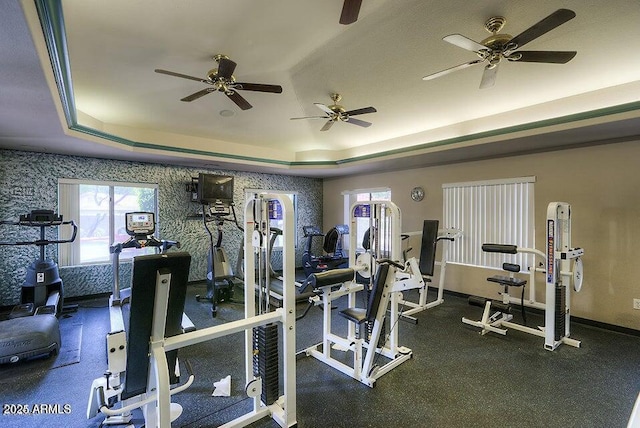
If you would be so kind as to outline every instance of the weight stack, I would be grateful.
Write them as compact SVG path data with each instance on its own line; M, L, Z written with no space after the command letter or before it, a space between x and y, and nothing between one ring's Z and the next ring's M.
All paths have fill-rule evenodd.
M262 377L262 385L261 400L266 405L273 404L279 397L279 369L278 346L278 324L269 324L253 328L253 347L254 351L253 362L254 375Z
M556 286L555 291L555 334L555 340L558 341L565 336L566 304L565 298L566 294L566 286Z
M378 348L383 348L386 342L386 316L382 321L381 325L380 334L377 345ZM375 321L368 321L365 323L366 327L366 342L370 342L372 335Z

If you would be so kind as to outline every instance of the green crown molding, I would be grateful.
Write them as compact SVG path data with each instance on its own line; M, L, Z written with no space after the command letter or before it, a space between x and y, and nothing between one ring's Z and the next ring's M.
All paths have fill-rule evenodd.
M633 111L640 110L640 101L543 120L526 123L417 145L347 158L335 161L283 161L194 149L171 147L145 142L133 141L78 124L66 38L64 19L61 0L34 0L39 17L52 68L62 105L68 128L81 133L131 147L150 149L168 152L224 158L232 160L293 167L332 167L376 159L381 160L389 156L408 154L435 147L440 147L485 138L508 135L514 133L618 114Z

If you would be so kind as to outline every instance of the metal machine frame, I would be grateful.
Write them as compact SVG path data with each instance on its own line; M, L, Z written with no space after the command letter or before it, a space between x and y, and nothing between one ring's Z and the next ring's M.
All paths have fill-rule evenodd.
M447 263L448 251L448 246L444 246L441 255L441 260L434 263L440 267L439 278L437 289L437 296L435 300L431 301L427 301L428 295L429 282L425 280L425 287L419 289L419 297L417 302L403 300L399 303L412 309L403 311L403 318L414 319L412 315L437 306L444 303L444 286ZM450 228L446 229L439 229L436 241L447 240L452 241L462 236L462 231L458 229ZM422 234L422 232L410 232L405 235L412 236Z
M260 193L247 198L245 209L245 262L244 269L246 289L256 289L255 278L256 254L266 254L269 235L267 216L269 201L277 200L282 208L284 217L283 244L283 270L284 290L283 307L256 315L255 294L245 293L245 315L244 319L164 338L164 330L169 292L168 287L162 285L168 282L160 271L156 280L157 290L153 313L153 323L149 352L150 373L146 393L129 400L132 404L114 409L107 407L104 400L95 405L100 396L105 397L110 384L102 378L94 380L87 416L92 417L91 411L97 409L109 416L115 416L142 407L145 418L145 427L167 428L181 412L170 400L172 395L188 388L193 380L193 375L181 386L171 389L166 352L240 332L245 332L245 362L246 392L253 400L252 410L245 414L222 425L222 427L242 427L269 416L281 427L292 427L296 425L295 307L295 264L293 206L289 198L265 193ZM282 338L283 394L274 403L266 404L261 401L261 377L254 372L253 328L275 323Z
M322 292L318 294L316 305L323 307L323 337L321 342L306 349L305 353L348 375L369 387L373 387L377 379L412 357L412 349L398 345L398 321L400 317L399 303L402 299L402 291L424 287L424 282L420 273L417 260L412 258L402 265L401 238L401 211L392 201L371 201L352 204L351 210L351 226L349 260L349 269L338 269L352 279L345 281L344 275L336 275L340 282L333 284L328 283L319 287ZM362 326L356 326L356 322L348 322L347 337L339 336L332 332L332 308L339 297L347 296L348 308L356 308L356 292L364 290L365 286L355 281L355 272L367 277L376 272L379 264L384 262L390 264L385 283L382 296L369 337L356 327L367 330ZM356 216L369 216L372 254L356 255ZM332 349L351 351L353 355L352 364L348 365L332 357ZM380 341L385 317L390 311L389 330L384 341ZM389 360L384 365L375 366L379 354ZM331 270L324 273L331 276Z
M544 348L553 352L560 344L565 344L575 347L580 347L580 341L570 338L570 282L576 291L580 291L582 284L582 264L581 257L584 253L584 249L571 247L571 209L570 204L563 202L553 202L548 205L546 225L547 236L546 243L546 254L539 250L528 248L519 248L513 245L494 245L490 251L514 254L518 252L534 254L543 262L546 284L544 304L536 303L530 306L544 309L545 317L545 325L536 329L512 322L513 315L497 311L492 315L491 300L486 300L482 318L479 322L462 317L463 323L481 328L481 335L492 332L504 335L507 333L506 327L545 338ZM535 283L535 273L539 270L533 267L530 270L530 282L533 289ZM508 303L513 300L507 295L504 303Z

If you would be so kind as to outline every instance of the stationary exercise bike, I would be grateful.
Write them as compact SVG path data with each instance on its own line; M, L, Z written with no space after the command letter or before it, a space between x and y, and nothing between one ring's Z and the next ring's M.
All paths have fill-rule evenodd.
M64 292L63 282L59 275L58 266L52 259L45 258L45 247L48 245L74 242L77 234L77 225L72 221L63 221L63 217L50 210L35 210L20 216L18 221L1 221L0 224L40 228L40 239L28 241L1 241L0 246L17 246L34 245L39 247L40 257L29 266L21 292L21 303L12 309L7 320L1 322L0 333L0 364L11 363L42 356L49 356L57 354L61 345L58 317L63 312ZM71 225L73 230L70 238L54 240L47 239L45 231L46 227L56 227L63 225Z

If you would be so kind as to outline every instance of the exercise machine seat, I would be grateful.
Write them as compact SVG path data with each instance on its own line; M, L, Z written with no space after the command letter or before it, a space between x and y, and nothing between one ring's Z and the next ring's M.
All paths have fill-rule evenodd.
M389 264L381 264L377 271L369 298L367 308L346 308L338 313L348 320L360 325L366 321L370 322L374 320L377 314L380 303L381 302L387 275L389 268Z
M488 281L498 283L504 286L523 287L528 281L523 280L513 277L501 275L495 275L486 279ZM520 271L520 265L509 263L503 263L503 270L516 273Z
M505 286L520 287L525 285L528 281L506 276L498 275L491 277L487 278L487 281L498 283Z

